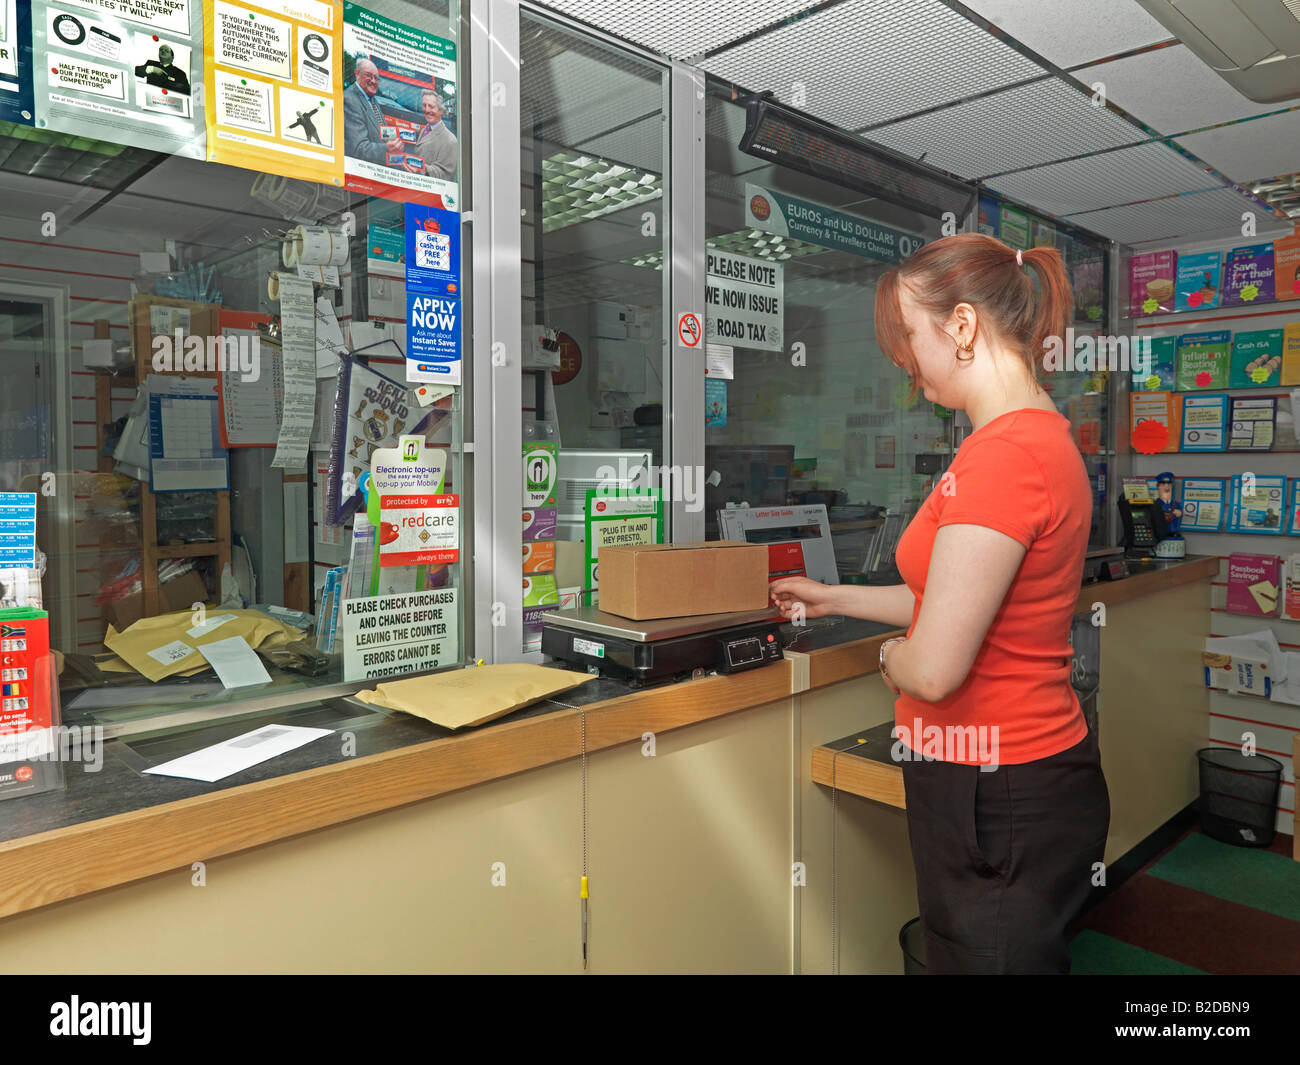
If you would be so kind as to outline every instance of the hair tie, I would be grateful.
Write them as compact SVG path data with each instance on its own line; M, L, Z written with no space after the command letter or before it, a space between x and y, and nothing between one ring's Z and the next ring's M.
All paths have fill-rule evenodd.
M1023 266L1023 259L1021 250L1016 250L1016 260L1018 266Z

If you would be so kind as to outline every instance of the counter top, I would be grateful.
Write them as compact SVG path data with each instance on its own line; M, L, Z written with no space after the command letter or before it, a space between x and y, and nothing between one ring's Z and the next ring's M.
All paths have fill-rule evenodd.
M875 672L879 644L897 629L856 619L831 618L783 628L786 660L749 672L637 689L604 677L471 731L453 732L405 715L381 712L351 699L333 700L287 714L282 711L225 721L197 733L113 741L106 745L101 771L88 774L78 763L67 766L67 789L0 802L0 918L39 907L578 756L585 726L587 752L639 740L645 731L662 732L769 703L804 690ZM141 769L273 721L333 728L336 733L214 784L140 773ZM1125 580L1083 589L1079 609L1130 598L1217 573L1216 558L1164 564ZM344 753L341 734L351 733L356 748Z

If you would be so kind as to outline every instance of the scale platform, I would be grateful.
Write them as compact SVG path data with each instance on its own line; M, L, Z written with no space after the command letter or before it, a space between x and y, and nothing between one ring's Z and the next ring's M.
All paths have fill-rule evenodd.
M783 645L778 631L784 620L776 609L636 621L602 611L591 605L546 614L543 621L541 651L549 657L598 670L601 674L640 684L692 675L698 671L715 670L720 673L735 673L783 660Z

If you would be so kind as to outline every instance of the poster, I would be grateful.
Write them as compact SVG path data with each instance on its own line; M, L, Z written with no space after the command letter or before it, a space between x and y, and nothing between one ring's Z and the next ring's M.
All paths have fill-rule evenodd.
M344 88L342 93L346 187L366 194L384 196L458 211L459 147L457 136L456 56L454 43L417 28L395 22L353 3L343 3Z
M344 675L346 681L365 680L401 674L409 674L455 664L459 661L459 631L458 590L453 587L433 590L345 599L341 604Z
M27 0L0 0L0 121L31 125L35 122L32 74L31 3Z
M779 351L783 349L783 265L707 247L706 310L705 336L708 341L740 347Z
M208 160L325 184L342 185L341 11L337 0L262 0L258 3L210 0L204 6L207 148Z
M64 133L114 141L149 150L202 159L206 151L202 118L204 86L202 59L203 6L199 0L35 0L31 7L34 54L41 62L33 62L37 126Z
M406 377L409 382L432 382L461 385L460 320L460 214L434 207L408 203L405 208L407 330L406 335Z

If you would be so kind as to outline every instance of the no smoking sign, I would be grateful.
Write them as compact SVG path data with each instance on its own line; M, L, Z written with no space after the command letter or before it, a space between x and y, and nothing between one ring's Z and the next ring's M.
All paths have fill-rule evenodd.
M684 346L694 348L700 345L703 329L699 316L692 312L686 312L679 315L677 326L677 332L680 343Z

